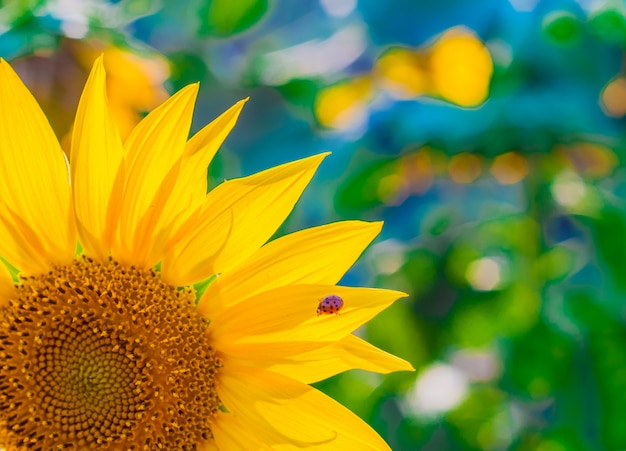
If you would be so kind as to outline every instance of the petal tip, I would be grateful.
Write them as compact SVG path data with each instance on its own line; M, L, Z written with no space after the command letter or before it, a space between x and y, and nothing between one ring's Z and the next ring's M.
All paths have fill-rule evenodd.
M317 165L321 164L322 161L332 153L330 152L324 152L317 154L310 157L308 158L316 162Z
M196 83L191 83L185 86L172 96L171 98L179 96L188 96L195 99L199 90L199 88L200 82L194 82Z
M321 156L319 157L325 158L333 153L330 151L325 151L327 152L323 152L317 155Z
M0 58L0 75L3 75L7 81L16 78L20 78L12 67L10 63L3 58Z
M106 80L106 71L104 63L104 54L100 54L94 61L90 75L90 76L85 86L89 85L91 80L94 83L97 79L97 83L104 83L104 80Z
M363 224L366 229L371 230L374 235L372 239L379 235L382 230L384 223L384 221L362 221Z
M104 53L101 53L94 61L93 65L94 67L99 66L104 66Z
M231 111L238 116L242 110L245 104L249 101L250 97L248 96L238 101L231 107L226 112Z

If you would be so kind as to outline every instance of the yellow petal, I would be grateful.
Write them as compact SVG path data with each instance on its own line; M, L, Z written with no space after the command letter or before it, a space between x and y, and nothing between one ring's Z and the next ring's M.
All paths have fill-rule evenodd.
M273 449L261 442L263 436L259 436L251 431L248 425L244 423L240 417L227 413L219 413L212 421L211 426L214 437L214 441L217 449L225 451L237 450L254 451L270 451Z
M8 205L0 200L0 255L16 268L21 268L23 273L39 273L46 272L50 267L50 263L46 257L44 245L38 234L24 221L20 215L9 209Z
M369 223L358 221L344 221L303 230L285 236L268 243L256 252L241 265L232 271L221 275L216 281L210 284L200 301L198 307L201 312L210 317L218 310L235 304L258 293L278 287L294 284L326 284L331 285L336 284L381 230L382 223Z
M108 110L106 90L106 76L102 55L95 62L79 103L72 136L71 157L71 170L75 212L80 240L87 254L102 260L108 257L119 217L124 183L123 146L113 119Z
M277 435L283 438L285 449L289 449L289 445L296 445L310 449L335 450L339 451L352 450L367 451L391 450L378 434L358 417L335 401L307 385L268 371L249 367L225 366L218 375L219 380L218 391L221 399L228 410L239 417L253 430L265 430L270 437Z
M4 305L15 293L15 283L12 278L6 266L0 261L0 306Z
M391 290L321 285L290 285L261 293L222 311L212 317L212 325L211 336L218 349L233 354L240 354L236 348L240 344L260 344L257 357L270 359L280 357L276 355L267 355L262 349L262 344L271 343L283 343L287 346L292 343L296 348L302 343L311 343L318 342L323 345L342 339L406 294ZM344 305L339 314L317 315L316 311L320 299L330 294L336 294L343 299Z
M116 257L123 263L130 263L145 267L153 265L157 261L149 261L149 256L155 254L152 250L155 245L154 229L178 177L181 158L184 152L191 121L198 85L194 84L184 88L142 120L132 132L125 144L126 155L125 162L127 176L121 215L119 225L119 244L115 248Z
M271 365L267 367L270 371L281 374L304 383L309 384L322 380L351 369L358 369L385 374L397 371L415 371L410 363L400 358L386 352L351 334L337 342L312 351L300 354Z
M50 263L65 263L73 259L76 246L76 238L66 159L46 118L35 100L8 63L0 58L0 134L2 141L0 156L0 197L7 208L41 239L41 256L35 256L28 253L31 249L18 247L17 240L2 247L17 246L5 255L11 264L26 272L43 272ZM4 219L14 224L19 235L23 232L20 225L9 218ZM10 255L21 255L19 261L11 259ZM40 261L49 262L44 267Z
M198 450L201 451L220 451L214 440L211 440L203 444L198 445Z
M270 238L289 214L319 165L327 154L322 154L279 166L251 176L225 182L213 190L208 194L194 225L163 260L162 273L165 279L177 285L187 285L201 281L217 273L227 272L232 267L245 260Z
M202 156L199 160L195 162L199 169L206 171L208 165L234 126L248 98L238 102L213 121L207 125L193 136L187 143L185 151L185 156L190 158L196 156ZM206 177L202 180L198 180L204 185L204 189L200 189L194 184L190 186L190 189L197 189L203 198L206 193Z
M205 199L207 190L207 169L214 156L234 126L241 111L247 99L243 99L233 106L197 133L187 142L181 163L180 172L155 229L155 242L171 246L176 241L176 237L184 236L188 229L181 230L181 226L191 218L197 216L199 208ZM158 261L162 256L163 250L161 246L153 246L148 261ZM191 225L196 221L190 221Z

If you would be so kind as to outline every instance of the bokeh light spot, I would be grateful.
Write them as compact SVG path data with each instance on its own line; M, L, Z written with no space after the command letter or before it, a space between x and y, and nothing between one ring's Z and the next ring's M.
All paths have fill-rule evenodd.
M463 349L454 353L452 357L452 362L455 367L462 370L468 379L473 382L483 382L492 380L499 375L500 367L500 363L495 353L490 351Z
M578 175L571 172L565 172L557 176L552 185L551 189L553 196L558 203L566 207L573 207L580 203L584 197L587 191L585 184Z
M621 117L626 115L626 77L617 77L612 80L606 85L601 94L601 105L604 111L608 116L615 117Z
M349 15L356 9L357 5L357 0L320 0L320 4L329 16L338 17L345 17Z
M367 102L371 95L371 84L369 80L365 78L361 78L331 86L324 89L319 93L316 99L314 108L317 119L322 126L344 130L350 130L357 129L365 124L368 118L367 109Z
M411 409L421 415L434 415L446 412L452 409L462 402L467 395L468 387L468 382L463 372L451 365L440 363L435 363L423 371L418 378L411 393L408 398Z
M404 250L404 248L400 242L396 240L391 239L381 242L373 247L371 253L373 256L372 263L375 267L377 272L383 274L394 274L401 270L406 261Z
M481 174L482 170L481 165L481 161L479 157L470 153L462 153L452 157L448 165L448 174L453 181L460 184L465 184L474 182Z
M520 154L516 152L508 152L495 158L492 164L490 171L496 180L501 184L516 184L523 180L528 174L528 164L525 158Z
M468 282L473 289L480 291L490 291L495 289L499 284L501 280L501 265L497 259L492 257L486 257L474 261L469 264L466 273L466 277Z
M295 79L303 79L321 76L329 76L335 79L336 74L343 71L360 57L367 48L367 38L366 30L360 23L343 27L339 29L329 37L325 39L313 39L291 46L267 53L260 58L260 78L265 84L274 85L281 85Z
M447 31L441 37L432 47L431 60L431 75L436 93L448 101L467 107L480 105L487 98L491 76L493 72L493 62L488 50L479 38L472 32L462 27L458 27Z
M581 175L599 178L605 177L611 174L619 162L618 158L613 150L606 146L593 143L581 142L568 146L558 146L555 153L559 154L564 157L574 171Z
M429 82L428 75L424 67L423 57L421 57L415 52L405 49L391 49L382 55L376 63L375 70L378 80L381 85L392 97L400 99L407 99L416 97L425 94L428 88Z

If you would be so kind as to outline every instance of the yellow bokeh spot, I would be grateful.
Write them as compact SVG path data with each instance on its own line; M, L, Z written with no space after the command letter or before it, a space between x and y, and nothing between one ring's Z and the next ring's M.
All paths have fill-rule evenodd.
M396 48L388 51L381 56L376 63L374 70L378 81L383 89L387 91L394 97L400 99L410 99L425 94L428 88L429 82L429 77L424 67L424 57L413 51L406 49Z
M367 113L367 103L372 95L372 86L371 81L364 77L355 79L328 87L319 92L314 105L315 114L319 122L322 126L339 129L350 129L362 124Z
M446 31L436 43L431 47L431 76L434 87L435 93L445 99L461 106L469 107L478 105L484 101L488 95L490 79L493 72L493 64L492 59L486 47L474 33L463 27L457 27Z
M448 174L453 181L460 184L466 184L474 182L481 174L482 170L481 159L476 155L469 153L463 153L454 156L451 159L448 166Z
M516 184L523 180L528 174L528 164L526 158L517 152L508 152L495 158L490 169L491 173L500 184Z
M103 53L104 62L107 73L107 95L109 106L121 136L123 140L143 117L142 113L154 109L168 97L168 93L163 86L170 73L168 61L158 53L132 53L111 45L103 46L98 44L76 41L72 47L76 58L86 71L89 71L95 59Z
M121 137L125 138L141 119L141 112L152 110L168 97L167 91L163 88L163 84L169 75L169 69L168 64L164 58L155 54L142 56L130 53L114 47L110 47L104 51L104 60L107 73L107 93L111 109L116 120Z
M109 106L121 136L123 139L142 118L144 113L154 109L168 97L168 92L164 89L163 84L169 76L169 64L163 56L155 52L144 52L136 54L99 41L88 40L62 39L57 50L51 53L39 53L17 60L15 64L18 71L26 74L27 83L45 112L64 150L69 153L75 112L73 108L78 104L83 84L87 78L95 59L104 54L104 61L107 74L107 97Z
M603 90L601 94L601 105L606 114L613 117L621 117L626 115L626 77L617 77L609 82Z

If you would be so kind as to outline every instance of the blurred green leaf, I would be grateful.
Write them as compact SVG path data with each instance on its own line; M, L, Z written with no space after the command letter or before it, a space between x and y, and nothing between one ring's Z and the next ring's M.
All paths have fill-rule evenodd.
M495 313L495 307L491 301L496 297L491 293L481 293L479 294L470 294L463 296L461 300L455 307L454 313L449 319L451 330L451 341L456 345L465 348L477 348L489 345L498 335L501 329L501 325Z
M473 389L463 403L446 416L453 433L467 448L476 450L501 449L508 444L507 432L512 426L512 418L506 407L506 394L492 387L486 386Z
M544 431L539 434L528 435L518 444L512 448L512 451L585 451L590 449L581 439L579 431L568 427L563 427Z
M540 399L549 396L571 376L571 366L574 347L569 338L553 330L543 322L538 322L527 334L517 337L513 340L511 349L506 366L506 378L531 398Z
M294 105L304 108L309 111L312 111L316 96L319 90L318 83L312 80L302 79L293 79L288 82L278 87L277 88L288 101Z
M599 401L599 411L587 414L598 424L600 438L605 450L626 450L626 430L623 426L623 418L626 418L626 326L618 313L611 310L614 304L596 299L593 292L577 290L567 294L567 300L573 319L581 326L588 360L585 364L592 368L593 380L587 379L584 389L593 397L592 406ZM618 312L622 310L623 304L617 306Z
M439 208L434 209L424 218L422 225L422 234L438 236L444 233L450 229L450 227L459 223L458 212L457 210L448 206L442 206Z
M574 266L574 256L571 250L563 246L557 246L548 250L543 254L538 257L533 268L536 277L538 281L545 282L561 279L571 272Z
M46 0L4 0L0 2L0 23L11 27L15 27L32 18L34 14L41 6L46 4Z
M413 288L410 290L410 294L416 298L428 291L437 278L438 265L437 256L425 249L418 249L411 252L406 255L406 261L399 272L410 282Z
M381 204L381 199L378 190L380 180L387 176L393 175L398 172L398 160L394 159L383 159L370 164L357 171L352 171L352 175L347 178L338 188L335 198L335 205L339 211L359 211L368 210Z
M481 250L476 248L477 243L473 242L470 240L463 239L456 242L454 246L446 257L446 275L451 282L463 287L467 286L467 280L466 275L467 269L470 263L480 258L484 255Z
M581 23L573 14L567 11L556 11L549 14L544 18L543 25L543 31L548 38L555 43L560 44L570 44L577 40L581 34Z
M626 418L626 326L585 293L572 293L569 298L575 317L582 323L587 325L587 339L589 352L601 405L601 426L602 440L607 450L621 450L626 448L626 430L623 426L623 418Z
M525 332L535 324L537 320L541 304L541 296L537 289L530 285L524 280L516 279L510 286L500 292L494 302L495 313L494 317L498 319L494 323L498 324L500 332L506 336L514 336Z
M589 19L589 26L593 33L606 42L613 43L619 43L626 46L626 8L622 0L608 0L603 7L591 15Z
M192 53L184 51L178 51L167 55L170 62L170 81L172 82L174 90L182 89L186 85L197 82L199 80L206 80L208 73L206 65L202 58Z
M201 23L200 33L204 35L209 35L219 37L228 37L246 30L256 24L266 13L268 9L268 0L207 0L203 4L199 12Z
M426 424L416 419L406 415L400 422L396 439L401 445L391 448L395 451L412 451L416 449L423 449L416 447L426 443L432 436L436 430L437 424L435 423L430 423ZM389 439L388 442L393 446L393 442Z
M624 262L626 262L626 217L624 212L612 207L606 206L600 213L599 217L594 219L590 218L581 218L581 220L588 223L590 227L599 257L606 263L605 269L617 288L623 291L626 290L626 277L624 277Z

